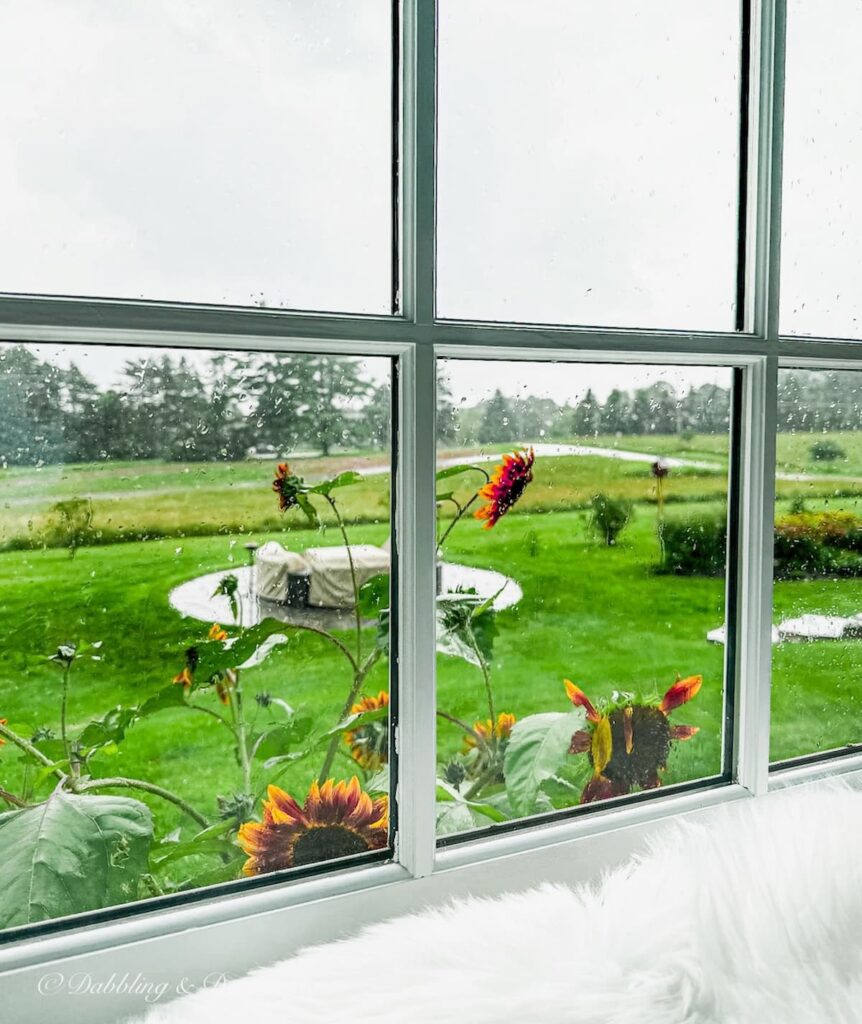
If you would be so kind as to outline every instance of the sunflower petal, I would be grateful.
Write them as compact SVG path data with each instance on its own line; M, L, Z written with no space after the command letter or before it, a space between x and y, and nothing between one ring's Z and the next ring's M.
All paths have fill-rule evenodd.
M608 799L616 795L616 788L611 781L600 775L594 775L584 788L581 798L581 804L585 804Z
M564 683L568 697L573 704L584 708L588 719L593 722L599 722L600 716L585 693L577 686L569 680L565 678Z
M667 714L692 699L701 689L703 678L701 674L676 681L665 693L660 706L661 711Z
M700 731L699 727L684 725L672 725L670 731L670 736L671 740L685 741L690 739Z
M585 753L590 750L592 741L590 733L585 730L578 730L572 736L568 754L578 754Z
M613 748L612 735L610 720L606 717L601 717L596 724L592 734L591 749L594 770L596 775L602 775L606 766L611 760Z

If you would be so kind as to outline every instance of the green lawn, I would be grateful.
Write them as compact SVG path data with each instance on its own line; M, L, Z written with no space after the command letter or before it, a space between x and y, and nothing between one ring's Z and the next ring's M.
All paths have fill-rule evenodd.
M492 670L497 710L523 715L568 709L562 680L569 677L594 698L609 697L614 689L660 694L679 675L703 674L704 688L693 702L676 712L675 720L701 727L696 737L673 748L666 783L717 773L721 767L723 648L707 643L706 632L723 622L724 581L659 575L654 484L647 465L592 457L565 457L537 461L535 480L516 509L489 532L468 518L452 533L445 558L503 572L517 580L525 593L520 603L499 615ZM0 640L0 715L26 735L43 726L58 731L60 672L47 658L62 642L104 641L98 659L75 665L69 705L70 732L117 704L136 704L163 688L182 667L185 647L204 638L209 624L182 618L168 606L168 592L182 581L244 563L243 540L282 539L295 549L341 542L336 530L312 531L292 517L287 538L269 486L271 466L256 463L214 467L155 464L71 468L45 475L18 471L0 478L6 527L20 530L24 497L42 509L59 494L92 493L98 507L134 526L169 523L175 538L81 548L73 559L61 548L0 553L0 598L4 626ZM773 756L781 758L858 741L861 643L785 644L775 650ZM94 774L143 778L177 791L210 818L215 815L215 797L240 790L240 773L225 729L205 713L173 708L134 725L118 749L97 755ZM324 640L305 633L242 678L246 692L267 692L333 726L350 684L343 660ZM853 614L862 610L862 580L779 583L775 591L775 621L807 611ZM486 717L482 679L476 667L443 655L438 658L438 707L468 723ZM343 491L353 541L379 544L388 536L388 477L378 476ZM673 470L666 486L671 517L720 510L726 486L724 470ZM597 489L636 500L634 519L616 546L604 547L590 531L583 506ZM17 793L34 777L9 743L0 752L0 786ZM696 437L686 452L666 439L650 439L650 450L722 460L721 446ZM278 783L300 796L320 768L313 758L283 770ZM145 798L155 812L160 834L182 823L177 811L157 798ZM444 762L461 748L461 732L441 721L438 754ZM363 689L369 695L387 687L386 664L379 663ZM251 705L260 723L278 720L279 710ZM335 764L345 777L357 769L344 750ZM225 527L225 535L181 536L209 527ZM257 770L256 785L271 781L271 773ZM99 499L98 494L124 490L129 496ZM307 476L323 475L327 467L318 461ZM468 495L468 478L459 476L461 497ZM621 447L634 447L636 439L613 439ZM49 793L50 782L42 780L35 793Z

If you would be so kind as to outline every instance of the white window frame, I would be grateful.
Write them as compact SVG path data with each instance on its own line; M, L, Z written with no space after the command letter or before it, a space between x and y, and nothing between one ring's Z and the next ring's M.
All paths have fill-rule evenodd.
M10 1005L43 1020L33 994L45 970L142 971L161 977L203 977L216 967L235 973L284 956L302 944L333 938L359 925L459 893L524 888L541 879L573 881L623 857L642 836L668 816L700 810L827 774L862 772L862 754L769 773L773 517L778 364L862 369L862 343L780 336L778 324L786 0L751 0L746 266L745 330L736 333L640 331L449 321L435 317L435 228L436 0L403 0L401 7L401 122L400 211L402 312L394 317L362 317L111 301L0 297L0 339L35 342L189 346L392 356L398 360L399 458L396 516L399 598L398 834L393 862L340 870L228 896L213 895L188 905L130 916L0 947L0 989ZM735 734L731 784L661 797L437 849L435 832L435 357L466 356L493 359L523 358L734 366L743 370L737 620ZM116 1001L82 1000L82 1019L111 1021L118 1012ZM141 1008L131 1001L122 1012Z

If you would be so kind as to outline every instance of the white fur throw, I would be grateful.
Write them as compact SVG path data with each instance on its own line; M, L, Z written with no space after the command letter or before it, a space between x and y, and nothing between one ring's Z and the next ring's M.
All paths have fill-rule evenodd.
M758 800L738 801L711 816L708 825L685 822L669 825L642 855L588 887L544 886L528 893L491 900L468 900L368 928L355 938L314 948L223 987L155 1008L147 1024L223 1024L250 1021L296 1024L494 1024L505 1021L541 1024L860 1024L862 1018L862 796L842 786L808 787Z

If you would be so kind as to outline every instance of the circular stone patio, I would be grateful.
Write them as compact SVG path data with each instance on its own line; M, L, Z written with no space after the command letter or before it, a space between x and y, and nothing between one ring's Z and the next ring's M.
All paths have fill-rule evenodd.
M810 613L794 618L786 619L772 628L772 644L796 641L800 642L820 640L862 639L862 613L848 618ZM722 626L707 633L707 641L723 645L726 640L726 626Z
M310 625L329 630L351 628L354 622L353 609L307 608L291 607L259 597L253 590L251 565L204 575L188 581L173 589L169 595L169 603L179 614L208 623L251 626L267 618L297 625ZM443 562L442 567L442 594L459 588L473 588L485 600L496 595L493 606L498 611L514 606L524 594L517 583L499 572ZM239 623L234 615L228 597L215 593L222 579L231 574L238 579Z

